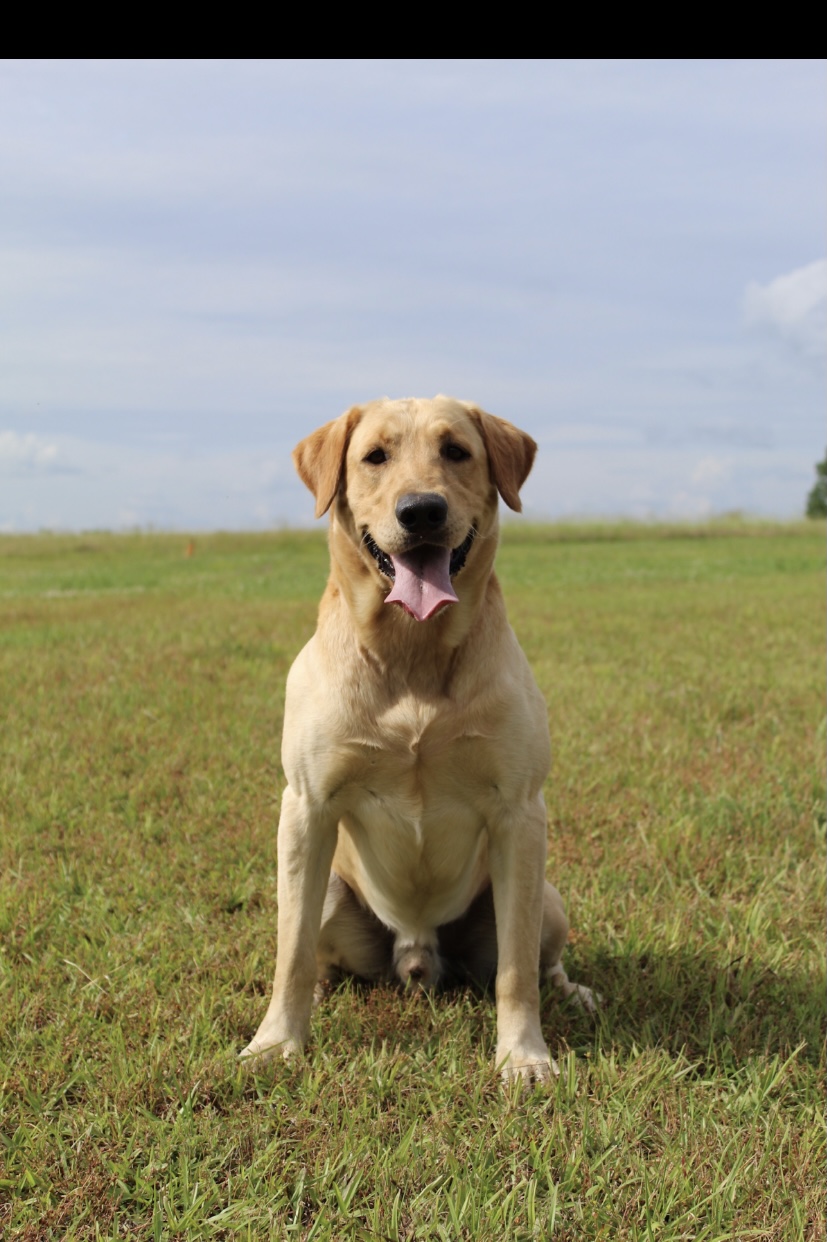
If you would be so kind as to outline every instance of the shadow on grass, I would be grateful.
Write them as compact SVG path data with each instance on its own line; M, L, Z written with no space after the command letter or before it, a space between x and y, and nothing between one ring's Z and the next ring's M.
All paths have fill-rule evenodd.
M759 1054L787 1056L802 1044L800 1059L818 1065L823 1038L824 982L802 973L779 974L756 962L734 961L724 968L704 956L691 952L648 952L640 955L599 952L591 956L569 954L566 965L571 977L599 992L603 1001L590 1037L591 1020L570 1004L559 1004L547 990L543 995L542 1016L545 1030L575 1047L593 1039L597 1049L662 1047L703 1065L714 1064L719 1070Z
M661 1048L697 1063L697 1072L732 1070L756 1055L787 1056L802 1045L799 1060L815 1065L819 1064L824 1015L823 988L818 979L799 974L783 976L765 968L734 962L724 969L693 953L626 955L599 952L592 956L571 954L566 966L571 978L597 991L603 1000L595 1018L584 1012L573 999L565 999L550 985L541 992L541 1022L553 1050L564 1045L578 1051L592 1050L595 1054ZM373 985L349 977L326 997L319 1012L324 1026L334 1028L340 1040L387 1042L402 1051L418 1048L455 1010L471 1041L493 1048L495 1033L494 990L453 983L429 995L407 993L393 985Z

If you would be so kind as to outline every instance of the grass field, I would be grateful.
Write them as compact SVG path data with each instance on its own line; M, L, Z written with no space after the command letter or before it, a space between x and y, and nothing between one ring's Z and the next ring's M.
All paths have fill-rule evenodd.
M573 929L567 969L605 998L597 1021L544 994L543 1024L562 1071L549 1090L507 1094L492 1069L494 1016L491 997L344 987L316 1012L308 1055L297 1065L245 1073L234 1059L262 1017L275 959L275 834L281 785L279 750L285 672L311 631L327 564L321 533L197 536L192 557L182 535L0 537L0 1235L9 1239L646 1239L815 1239L824 1237L824 524L761 525L742 522L696 527L509 527L498 562L515 627L548 701L555 758L549 785L549 873L566 897Z

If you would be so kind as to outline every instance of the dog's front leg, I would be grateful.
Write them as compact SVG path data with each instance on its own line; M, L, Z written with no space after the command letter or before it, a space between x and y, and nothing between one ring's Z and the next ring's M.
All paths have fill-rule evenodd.
M490 866L496 923L498 954L496 985L498 1037L496 1058L506 1082L517 1077L530 1081L544 1080L557 1071L541 1032L539 1006L539 964L546 848L546 818L544 805L539 799L518 810L508 809L490 830Z
M284 792L278 832L278 936L276 969L272 997L265 1016L254 1037L240 1055L244 1058L281 1056L288 1058L303 1047L307 1034L317 972L316 951L324 899L337 838L337 820L327 812L311 804L288 787Z

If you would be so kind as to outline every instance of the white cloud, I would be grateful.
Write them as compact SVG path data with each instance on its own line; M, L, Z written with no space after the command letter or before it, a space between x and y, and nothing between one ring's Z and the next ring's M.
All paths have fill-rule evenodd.
M827 351L827 259L822 259L778 277L764 286L754 281L748 285L744 297L744 315L748 325L771 330L795 350L811 358L822 359Z
M718 458L707 456L700 460L691 471L690 479L693 484L704 487L713 487L721 484L728 480L731 475L731 466Z
M204 528L253 528L278 525L297 519L311 521L312 498L295 474L287 449L281 452L244 449L153 451L132 446L128 451L110 443L62 436L55 445L40 437L0 431L0 530L121 528L152 525L171 529Z
M730 447L717 454L698 455L692 445L657 445L643 444L604 451L585 445L558 445L540 453L521 494L528 518L569 517L699 518L709 514L737 510L755 514L793 517L801 514L813 469L793 446L762 447L758 446Z
M0 434L0 471L39 468L51 468L58 464L58 450L56 445L33 433L21 434L11 430L2 430Z

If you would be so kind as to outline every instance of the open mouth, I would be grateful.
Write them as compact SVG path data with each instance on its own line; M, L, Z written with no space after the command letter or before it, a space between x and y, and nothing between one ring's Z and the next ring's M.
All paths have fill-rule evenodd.
M393 582L396 574L393 558L379 547L367 531L363 534L363 542L375 560L381 572ZM464 567L467 557L476 535L476 529L472 526L463 543L450 552L448 573L450 577L454 577ZM423 544L401 555L406 557L417 556L426 557L444 555L445 549L433 545Z
M453 549L422 543L402 553L388 554L379 547L366 530L363 536L364 544L375 560L381 573L395 585L386 598L385 603L398 603L416 620L426 620L446 605L458 601L451 580L463 567L477 532L472 525L463 543Z

